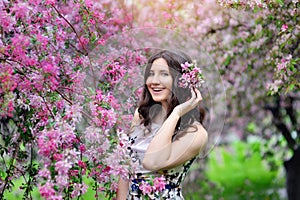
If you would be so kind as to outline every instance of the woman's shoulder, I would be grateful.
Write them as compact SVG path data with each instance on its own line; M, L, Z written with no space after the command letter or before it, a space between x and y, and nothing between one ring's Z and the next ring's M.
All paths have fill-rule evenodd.
M193 123L190 127L196 127L198 131L203 133L206 134L207 134L206 130L202 124L199 122L197 121Z
M132 127L140 125L141 121L141 119L140 115L138 111L138 108L136 108L134 113L133 116L132 122L131 125Z
M208 134L206 130L201 123L197 122L195 122L192 126L196 127L196 129L193 134L194 134L195 138L194 136L195 144L195 148L198 149L199 152L205 147L208 141ZM194 130L191 130L191 134L192 132Z
M206 130L202 124L200 122L196 121L191 124L187 126L186 127L184 130L181 131L189 133L192 132L196 132L204 134L207 134Z
M201 138L201 140L205 141L206 142L208 138L208 134L206 129L204 127L200 122L194 122L191 127L194 126L196 128L196 132L197 136Z
M138 111L138 108L136 108L134 113L133 116L131 123L130 130L128 135L131 136L132 136L133 132L135 132L135 131L138 129L136 128L141 126L141 120L140 115Z

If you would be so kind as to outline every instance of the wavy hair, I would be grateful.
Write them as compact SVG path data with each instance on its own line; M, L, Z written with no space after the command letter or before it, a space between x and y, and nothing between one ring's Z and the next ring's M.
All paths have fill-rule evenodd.
M178 86L179 79L182 74L181 64L187 62L191 63L192 59L183 52L177 51L162 50L153 54L148 60L144 75L144 83L142 95L141 100L139 103L138 110L141 120L141 124L150 129L152 123L152 119L158 114L161 109L161 103L154 101L147 87L146 82L150 72L151 67L153 63L156 59L163 58L167 63L173 80L172 87L172 91L170 96L167 100L168 105L166 118L168 117L176 106L188 100L191 96L191 92L189 88L182 88ZM199 106L198 106L180 118L176 126L175 132L181 129L187 128L190 125L197 121L202 124L205 116L205 110Z

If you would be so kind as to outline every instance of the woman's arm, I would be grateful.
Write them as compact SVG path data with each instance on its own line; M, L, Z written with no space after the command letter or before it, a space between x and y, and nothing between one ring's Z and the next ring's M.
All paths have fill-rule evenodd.
M186 102L175 107L173 111L170 115L165 121L150 143L147 150L143 160L143 165L146 169L151 170L157 170L171 168L177 166L194 157L203 149L207 142L207 133L201 124L195 125L197 129L191 126L192 127L187 128L186 133L181 137L173 142L172 141L172 137L174 133L176 125L180 117L182 116L197 106L202 99L201 95L199 91L195 89L195 91L192 91L192 95L191 99Z
M128 180L124 180L121 176L118 181L117 199L118 200L126 200L127 195L129 187L129 182Z

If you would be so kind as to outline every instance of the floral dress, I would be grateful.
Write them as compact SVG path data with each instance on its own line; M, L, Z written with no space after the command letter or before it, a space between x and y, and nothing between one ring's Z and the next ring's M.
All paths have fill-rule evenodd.
M134 172L130 173L129 189L127 197L127 200L138 200L151 199L156 200L160 199L171 200L183 200L184 198L181 191L181 185L187 173L195 158L189 160L183 164L174 168L166 170L156 171L150 171L144 168L141 163L148 146L154 136L161 126L158 124L152 123L151 132L145 135L146 128L142 125L134 128L136 129L130 134L129 140L130 144L129 151L132 162L135 166ZM159 188L155 188L155 185L153 184L153 180L160 180L161 176L164 180L164 187Z

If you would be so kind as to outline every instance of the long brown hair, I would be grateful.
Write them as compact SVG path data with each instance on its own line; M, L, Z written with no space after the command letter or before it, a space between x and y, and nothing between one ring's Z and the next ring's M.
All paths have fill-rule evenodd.
M148 60L144 75L144 83L142 95L141 100L138 107L138 111L141 119L141 123L146 127L150 127L152 123L152 119L158 114L161 108L161 103L154 101L147 87L146 82L150 72L151 67L154 61L159 58L163 58L167 63L173 80L171 96L167 99L168 105L166 118L168 117L176 106L188 100L191 96L191 92L189 88L182 88L178 86L178 81L182 74L181 65L186 62L192 63L192 59L184 53L177 51L162 50L153 54ZM183 129L197 121L202 124L205 116L205 110L199 106L198 106L182 117L181 117L176 126L176 130Z

